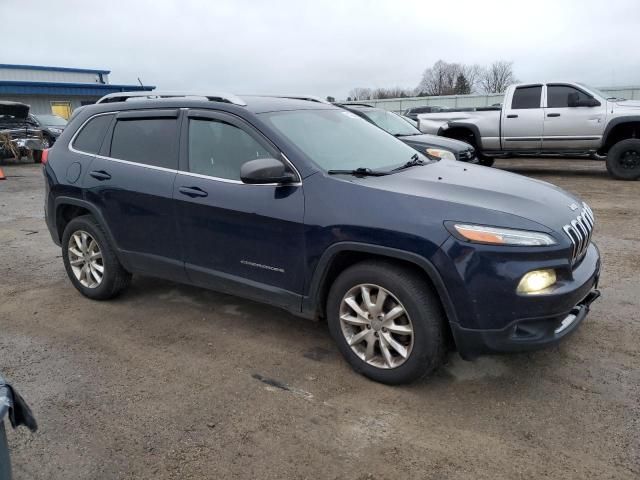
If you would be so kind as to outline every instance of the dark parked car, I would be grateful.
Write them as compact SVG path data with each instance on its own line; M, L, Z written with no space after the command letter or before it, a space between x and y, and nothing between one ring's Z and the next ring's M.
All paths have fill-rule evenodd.
M476 161L474 148L465 142L435 135L425 134L412 125L408 119L386 110L363 104L336 104L370 122L395 136L421 153L426 154L430 157L471 162Z
M418 115L425 113L435 113L449 110L447 107L437 106L420 106L422 107L417 107L406 109L402 115L405 116L415 121L418 121Z
M36 126L42 130L47 148L53 145L64 129L67 123L65 119L56 115L50 114L37 114L39 115L29 114L29 120Z
M13 428L23 425L33 431L37 431L37 424L27 404L12 386L5 382L0 374L0 480L11 480L12 476L11 469L10 454L5 427L5 419L8 419Z
M578 328L596 297L600 266L599 251L590 240L595 221L590 208L578 198L554 186L503 171L447 160L431 160L372 124L343 109L324 103L295 99L217 94L164 98L156 91L153 99L126 101L143 93L111 94L76 115L44 159L46 221L54 242L62 247L63 262L71 282L86 297L104 301L128 287L132 274L151 275L222 291L278 306L305 318L325 318L341 352L354 369L377 381L393 384L411 381L439 367L450 337L465 359L493 351L519 351L554 344Z

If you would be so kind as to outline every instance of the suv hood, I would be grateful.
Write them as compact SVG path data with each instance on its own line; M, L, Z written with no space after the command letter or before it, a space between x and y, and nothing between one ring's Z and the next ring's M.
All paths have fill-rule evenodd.
M562 231L562 227L578 216L582 203L580 199L549 183L492 168L445 160L422 166L409 168L397 173L379 177L367 177L355 180L370 187L406 195L417 196L450 204L449 212L454 218L442 218L446 220L483 223L487 221L487 215L494 219L492 225L510 227L503 214L513 215L539 224L538 230L545 231L544 227L558 232ZM574 204L579 208L574 210L570 207ZM479 215L478 209L483 209L483 214ZM499 215L491 216L491 211Z
M414 147L424 147L424 149L433 147L446 149L457 153L474 148L470 145L461 141L439 136L427 134L418 135L400 136L400 139Z

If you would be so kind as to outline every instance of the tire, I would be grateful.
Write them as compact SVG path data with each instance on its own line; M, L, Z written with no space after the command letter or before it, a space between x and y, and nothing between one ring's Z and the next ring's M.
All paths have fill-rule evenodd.
M614 144L609 150L606 161L606 167L608 172L613 178L623 180L636 180L640 178L640 139L626 139Z
M2 418L0 418L0 480L11 480L12 476L11 469L10 454L6 435L5 426L5 420Z
M96 300L104 300L113 298L129 286L131 274L124 269L120 263L102 228L92 215L86 215L72 219L65 228L62 239L62 255L65 268L72 283L84 296ZM97 254L91 240L97 245ZM85 251L77 242L86 246ZM103 272L98 272L101 266ZM86 241L82 241L83 237Z
M494 165L495 159L493 158L487 157L483 155L479 154L478 157L478 163L483 166L490 167Z
M42 155L42 151L40 150L33 150L32 153L33 162L36 163L36 164L41 163Z
M444 316L438 299L427 282L412 271L386 261L366 261L350 267L340 274L331 287L327 301L327 319L330 332L342 354L355 371L375 381L391 385L408 383L430 374L442 365L445 353ZM387 293L382 309L383 313L391 313L398 305L406 312L388 324L377 319L376 309L369 310L369 326L362 324L364 318L351 308L345 299L352 296L359 307L366 304L362 295L362 286L369 290L371 300L377 303L379 288ZM385 339L391 338L405 350L406 358ZM412 329L412 335L395 334L400 329ZM373 341L371 351L375 356L369 355L369 338ZM348 345L364 335L367 339ZM384 356L383 341L390 356ZM350 322L342 321L341 315L348 317ZM352 326L353 320L362 323Z

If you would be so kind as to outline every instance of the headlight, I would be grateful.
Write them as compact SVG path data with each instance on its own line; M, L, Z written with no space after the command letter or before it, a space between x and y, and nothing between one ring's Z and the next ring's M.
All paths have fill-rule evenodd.
M57 134L61 134L63 130L64 129L59 128L51 127L48 129L53 133Z
M442 159L449 160L456 160L456 158L454 154L450 151L441 149L433 148L428 148L427 147L426 152L428 155Z
M557 244L556 242L550 235L539 232L528 231L466 224L454 224L454 228L461 236L470 241L478 243L498 245L539 246L545 246Z
M523 294L531 294L540 293L549 287L556 283L556 274L554 269L545 269L543 270L537 270L529 272L523 276L517 288L517 292Z

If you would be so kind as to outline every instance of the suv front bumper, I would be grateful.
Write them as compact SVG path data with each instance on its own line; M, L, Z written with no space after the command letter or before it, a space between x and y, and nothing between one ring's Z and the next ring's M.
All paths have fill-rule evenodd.
M576 330L588 314L591 303L600 296L600 291L595 288L568 313L569 314L544 318L515 320L505 328L496 330L487 330L467 329L456 323L451 323L452 333L461 356L466 359L471 359L486 353L527 351L543 348L557 343Z
M571 266L568 262L569 254L561 249L532 249L528 252L485 246L469 247L450 239L445 245L446 258L453 261L440 272L457 272L446 279L448 284L458 287L449 291L455 313L449 323L456 346L461 356L466 359L473 358L486 353L523 351L537 349L556 343L576 330L587 315L591 303L599 297L600 293L597 289L601 268L599 251L593 242L589 247L585 256L577 266ZM553 268L558 273L558 281L549 292L527 295L517 294L517 284L526 272L541 268Z

